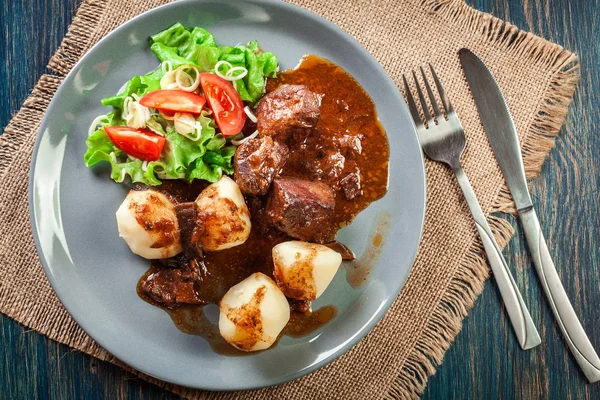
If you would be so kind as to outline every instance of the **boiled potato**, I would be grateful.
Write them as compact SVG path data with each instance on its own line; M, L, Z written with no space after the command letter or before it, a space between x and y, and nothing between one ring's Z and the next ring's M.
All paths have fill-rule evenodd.
M297 241L288 241L276 245L272 250L274 266L274 275L278 285L286 296L300 300L314 300L322 294L333 279L342 261L341 255L335 251L323 245Z
M178 222L174 205L164 194L151 190L145 190L141 191L131 190L128 194L116 213L119 234L125 241L134 253L148 259L156 259L173 257L182 251Z
M269 348L275 341L289 320L290 316L289 305L287 299L272 279L261 273L254 273L243 281L229 289L220 302L219 330L222 337L233 346L244 351L255 351Z
M204 250L209 252L227 249L244 243L249 236L251 228L250 215L243 196L237 184L229 177L223 176L219 181L210 185L202 191L196 200L202 220L204 228L203 232L199 239Z

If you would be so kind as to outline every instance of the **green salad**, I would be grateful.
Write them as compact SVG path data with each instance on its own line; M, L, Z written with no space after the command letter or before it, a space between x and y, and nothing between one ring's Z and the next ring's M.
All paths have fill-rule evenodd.
M123 183L128 175L131 181L155 186L162 184L161 179L182 179L189 182L199 179L215 182L224 174L233 174L232 160L237 146L243 138L241 132L247 118L256 121L251 109L265 93L266 78L274 78L278 70L278 60L276 56L261 49L257 41L251 41L246 45L218 46L212 34L201 27L187 28L178 23L150 37L150 48L161 63L161 67L145 75L132 77L117 95L102 99L102 105L112 107L112 112L97 117L91 124L84 158L85 166L90 167L103 161L111 163L111 179Z

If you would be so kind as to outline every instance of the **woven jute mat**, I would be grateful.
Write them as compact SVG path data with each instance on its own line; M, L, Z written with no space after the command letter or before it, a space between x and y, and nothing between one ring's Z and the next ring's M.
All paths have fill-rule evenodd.
M330 1L324 0L292 0L298 4L332 21L353 36L376 57L399 87L402 75L427 62L434 64L464 126L468 145L463 158L464 166L485 212L513 212L514 207L481 125L458 61L457 50L465 46L480 55L495 75L504 93L521 139L527 175L531 178L538 172L561 126L578 80L578 62L574 55L558 46L469 7L459 0ZM308 376L280 386L256 391L227 393L203 392L175 386L143 376L150 381L182 396L196 399L334 399L415 398L419 395L461 327L462 320L481 291L489 273L469 212L451 172L442 165L427 161L428 202L423 240L411 274L400 295L386 315L367 337L335 362ZM27 193L28 171L33 146L44 111L63 78L88 49L110 31L137 14L166 2L162 0L84 0L65 39L49 65L51 73L43 76L0 138L0 311L40 333L100 359L115 363L139 375L110 355L81 330L65 310L48 284L35 250L28 215ZM500 244L504 245L512 235L511 226L503 220L489 216Z

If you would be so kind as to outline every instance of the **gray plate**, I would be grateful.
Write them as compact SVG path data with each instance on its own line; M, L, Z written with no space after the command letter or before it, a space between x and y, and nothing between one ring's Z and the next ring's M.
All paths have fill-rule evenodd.
M29 187L30 213L37 249L49 281L64 305L79 325L103 347L125 363L147 374L172 383L209 390L240 390L274 385L302 376L334 360L358 342L379 321L396 297L408 277L421 237L425 207L425 176L422 156L408 112L395 85L374 58L352 38L336 26L301 8L278 2L250 1L213 2L203 1L178 1L147 12L122 25L90 50L65 79L49 106L40 129L32 159ZM257 38L263 47L277 54L283 69L294 67L304 54L314 53L337 63L355 77L372 97L390 141L390 190L382 200L374 203L339 233L338 238L360 255L366 252L370 234L384 220L386 239L369 280L356 290L346 282L344 271L340 270L331 286L313 307L334 304L339 310L337 317L324 327L304 338L283 337L277 346L267 351L242 357L225 356L214 353L203 338L179 332L165 312L142 301L135 293L136 282L148 267L148 262L133 255L118 234L114 215L129 188L110 181L107 167L88 169L82 164L88 126L95 117L108 111L100 105L100 99L113 94L133 75L146 73L159 63L147 45L147 37L178 21L187 26L201 26L210 30L219 43L233 45Z

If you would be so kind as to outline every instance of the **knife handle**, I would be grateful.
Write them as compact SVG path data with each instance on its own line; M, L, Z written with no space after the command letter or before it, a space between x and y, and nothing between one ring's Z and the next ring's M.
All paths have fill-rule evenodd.
M524 231L537 272L555 317L569 347L573 355L590 383L600 381L600 360L582 326L567 296L550 255L536 214L533 207L519 213Z
M462 167L454 168L455 174L469 206L484 247L488 257L489 262L508 314L512 323L517 339L523 350L530 349L537 346L541 343L540 337L506 262L489 226L486 218L477 200L476 196L466 175Z

